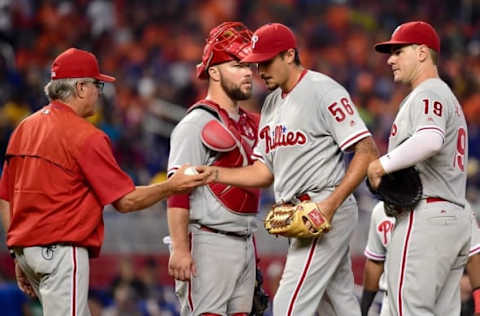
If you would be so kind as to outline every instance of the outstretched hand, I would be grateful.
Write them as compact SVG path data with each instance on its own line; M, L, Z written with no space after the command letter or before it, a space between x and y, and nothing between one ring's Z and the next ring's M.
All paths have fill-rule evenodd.
M171 186L176 193L188 193L193 189L199 186L207 184L210 176L211 178L211 171L207 170L203 170L198 167L194 167L199 174L184 174L187 168L192 167L188 164L185 164L175 172L168 180L170 182Z
M219 169L211 166L196 166L197 171L201 173L208 173L208 177L206 179L206 184L218 181L219 173Z

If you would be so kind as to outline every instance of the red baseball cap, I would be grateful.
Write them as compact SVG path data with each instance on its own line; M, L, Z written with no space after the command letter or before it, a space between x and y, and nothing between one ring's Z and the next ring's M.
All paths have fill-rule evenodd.
M280 53L289 49L297 47L296 39L292 31L284 25L279 23L272 23L264 25L255 31L252 37L252 51L246 57L241 60L243 62L253 62L255 63L270 60Z
M393 33L389 41L378 43L374 46L375 50L381 53L391 53L391 46L396 45L423 44L432 49L440 53L440 40L438 35L434 28L428 23L421 21L414 21L412 22L404 23L397 27Z
M108 82L113 82L116 80L114 77L103 74L100 73L97 58L91 53L87 51L74 48L70 48L58 56L57 56L52 65L51 70L51 80L69 78L94 78L101 81Z

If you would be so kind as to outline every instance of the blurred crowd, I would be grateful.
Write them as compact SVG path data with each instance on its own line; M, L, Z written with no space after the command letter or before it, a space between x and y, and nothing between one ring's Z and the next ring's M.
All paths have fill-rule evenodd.
M51 62L59 53L72 46L94 52L99 58L102 71L115 76L117 81L114 85L106 84L98 113L90 119L111 138L117 160L138 185L164 179L169 149L169 136L174 126L183 116L189 105L205 94L206 83L195 78L195 65L199 62L206 35L212 27L224 21L242 21L253 30L268 22L280 22L290 26L298 38L300 55L303 65L331 76L346 87L376 140L381 152L385 152L391 125L398 105L407 92L407 87L396 87L384 55L373 53L373 43L387 39L398 24L411 20L423 19L435 26L441 38L440 75L453 89L463 107L469 126L470 151L468 196L473 205L480 205L480 175L478 171L480 156L480 2L472 0L459 1L413 0L200 0L109 0L0 0L0 170L10 133L23 118L48 103L42 88L49 79ZM259 111L266 91L260 79L256 76L254 84L254 97L243 104L252 111ZM109 298L124 297L128 291L120 282L113 290Z
M92 51L99 57L104 72L114 75L119 79L114 85L107 85L100 111L92 120L111 137L117 158L123 168L128 171L137 184L147 183L166 169L169 147L168 140L172 128L183 115L186 108L205 93L205 83L194 77L194 66L199 62L206 34L214 25L227 20L241 20L253 30L267 22L276 21L289 25L297 34L302 62L305 66L328 74L347 87L369 127L374 133L380 149L384 152L393 116L405 90L395 88L385 56L373 52L372 43L388 38L396 25L411 19L425 19L436 27L442 39L440 76L450 84L463 105L470 127L471 157L478 159L480 155L478 128L480 121L480 6L479 1L415 1L293 0L235 1L213 0L196 1L190 0L137 1L117 0L55 0L45 1L23 0L0 0L0 94L1 114L0 127L0 152L4 152L10 132L22 118L46 104L43 87L49 78L52 59L62 51L72 46ZM262 82L256 77L254 98L244 106L258 112L266 92ZM480 186L479 176L472 176L470 185ZM478 162L472 165L472 174L476 171Z

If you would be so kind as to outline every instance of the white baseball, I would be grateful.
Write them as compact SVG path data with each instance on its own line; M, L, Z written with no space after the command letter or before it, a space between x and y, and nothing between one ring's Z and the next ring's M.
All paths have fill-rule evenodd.
M185 175L195 175L199 174L195 167L191 166L191 167L186 168L184 172Z

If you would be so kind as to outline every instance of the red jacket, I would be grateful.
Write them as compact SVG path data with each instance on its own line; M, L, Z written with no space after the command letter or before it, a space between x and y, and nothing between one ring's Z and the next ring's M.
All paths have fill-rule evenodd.
M103 241L104 229L102 212L103 206L109 204L135 189L130 178L121 170L113 156L109 138L100 130L78 115L67 105L55 101L22 121L11 136L6 154L6 161L0 185L0 198L9 201L11 220L7 238L7 246L34 246L63 243L87 247L92 257L98 256Z

